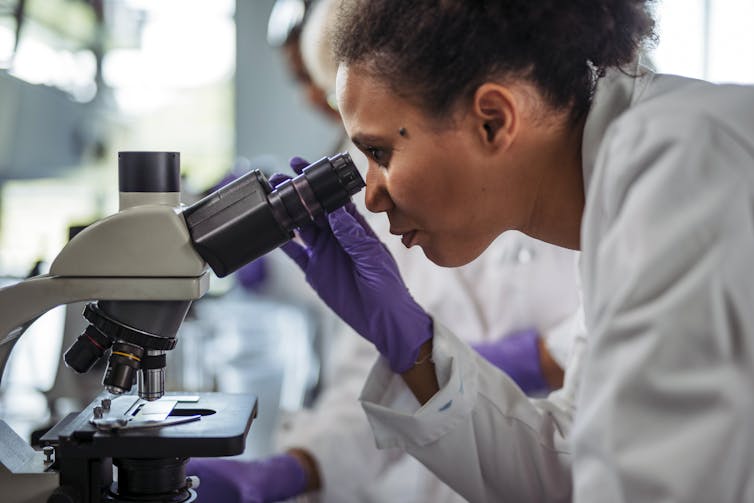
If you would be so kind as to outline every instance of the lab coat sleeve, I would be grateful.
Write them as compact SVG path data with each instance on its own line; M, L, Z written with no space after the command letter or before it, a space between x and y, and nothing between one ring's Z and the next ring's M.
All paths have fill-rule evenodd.
M752 339L754 332L754 279L754 221L752 209L753 154L722 126L700 117L688 117L681 109L616 123L609 132L590 188L584 227L584 290L590 341L578 402L578 418L573 431L575 501L613 502L754 501L751 472L754 458Z
M531 400L503 373L482 359L463 342L440 325L435 323L433 358L441 389L424 405L420 406L399 376L393 373L381 357L374 366L362 393L361 400L380 448L399 447L418 459L448 485L471 502L569 501L571 493L570 457L566 444L571 416L547 400Z

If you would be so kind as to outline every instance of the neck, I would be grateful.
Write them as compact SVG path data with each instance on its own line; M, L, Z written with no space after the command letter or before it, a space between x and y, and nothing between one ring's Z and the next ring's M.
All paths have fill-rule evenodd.
M560 246L572 249L580 249L580 237L581 223L585 202L582 167L582 143L584 120L568 128L562 127L542 126L545 130L540 129L536 131L537 147L529 150L532 154L527 161L529 166L538 166L533 171L535 192L529 218L522 231L535 238Z

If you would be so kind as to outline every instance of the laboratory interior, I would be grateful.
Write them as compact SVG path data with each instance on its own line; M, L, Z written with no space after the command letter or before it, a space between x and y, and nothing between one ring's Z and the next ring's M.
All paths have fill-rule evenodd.
M280 249L300 223L353 200L363 206L365 156L348 142L335 101L335 64L325 49L330 0L0 0L0 325L0 502L75 502L304 501L466 501L402 452L378 451L358 397L378 351L358 338L322 303L302 273ZM430 263L404 277L415 297L437 303L437 317L473 328L472 332L522 331L533 319L552 326L578 307L578 294L568 288L538 293L560 308L541 312L518 291L566 263L577 263L577 253L539 247L519 236L495 252L515 285L488 293L500 278L476 269L456 276ZM754 83L754 0L660 0L654 3L658 39L641 58L654 71L726 83ZM481 321L466 320L454 310L463 299L432 300L443 290L487 290L477 295L504 300L507 309L469 307ZM303 472L282 465L303 459L318 469L316 485L291 480ZM557 388L556 379L530 385L535 397ZM219 458L236 463L215 469L199 462ZM401 243L384 228L383 239L391 251ZM238 487L222 489L222 477L243 479ZM385 215L366 215L379 234ZM554 340L550 349L556 363L564 350ZM249 495L251 479L262 496ZM413 254L399 264L410 269ZM280 212L297 204L298 214ZM232 205L246 197L242 211Z

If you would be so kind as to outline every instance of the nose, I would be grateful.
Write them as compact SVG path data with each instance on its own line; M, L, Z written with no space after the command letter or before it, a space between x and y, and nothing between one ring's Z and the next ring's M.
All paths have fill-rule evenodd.
M388 191L383 168L375 167L370 161L370 165L367 171L366 178L366 184L365 203L368 210L374 213L385 212L393 207L393 203Z

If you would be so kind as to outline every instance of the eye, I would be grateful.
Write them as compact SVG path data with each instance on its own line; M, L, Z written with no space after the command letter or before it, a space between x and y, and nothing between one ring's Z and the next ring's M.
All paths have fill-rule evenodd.
M365 150L369 157L373 159L376 163L382 167L387 167L390 157L390 151L377 147L366 147Z

